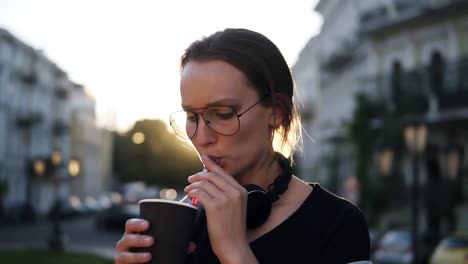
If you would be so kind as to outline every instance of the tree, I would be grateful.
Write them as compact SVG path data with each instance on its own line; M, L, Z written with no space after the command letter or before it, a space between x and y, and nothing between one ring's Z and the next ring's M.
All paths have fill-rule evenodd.
M114 133L114 149L113 158L114 170L117 174L120 181L124 182L137 181L143 181L148 184L167 185L174 187L179 187L187 185L187 177L202 169L202 165L194 148L184 141L181 141L175 134L170 132L168 127L164 121L160 120L142 120L136 122L130 130L122 134ZM134 142L134 136L138 133L140 142Z

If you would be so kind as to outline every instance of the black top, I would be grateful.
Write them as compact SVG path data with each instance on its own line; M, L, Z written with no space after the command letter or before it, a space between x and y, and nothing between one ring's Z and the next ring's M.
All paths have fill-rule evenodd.
M347 200L340 198L324 189L318 184L311 184L314 188L302 205L286 220L269 232L250 243L251 248L260 264L279 263L311 263L342 264L362 260L369 260L370 241L367 224L365 218L359 209ZM211 249L207 231L206 222L202 217L199 221L199 229L194 240L197 245L197 249L190 257L189 264L202 264L220 263Z

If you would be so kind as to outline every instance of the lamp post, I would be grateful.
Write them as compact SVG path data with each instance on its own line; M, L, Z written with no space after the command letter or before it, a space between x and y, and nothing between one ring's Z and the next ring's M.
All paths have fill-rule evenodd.
M412 115L408 117L404 125L404 137L407 148L411 154L412 158L412 166L413 170L412 175L411 196L412 200L411 216L412 214L411 228L413 251L413 264L419 264L419 234L418 230L419 220L419 197L420 173L419 166L420 158L426 147L427 133L427 127L421 117Z
M65 247L66 239L66 235L62 230L60 220L61 216L62 202L59 196L59 184L63 181L69 180L68 176L77 177L80 171L80 166L79 161L75 159L71 159L67 164L64 163L61 151L56 148L52 153L50 159L50 164L49 172L51 173L50 178L54 183L55 191L55 201L51 209L50 217L52 224L52 233L48 241L49 249L56 251L63 251ZM65 164L67 168L67 172L66 177L61 177L59 171Z
M60 220L61 215L60 214L62 205L59 196L59 186L60 176L58 172L57 172L62 165L62 154L60 150L56 149L52 152L50 157L49 164L50 165L49 172L52 175L48 175L53 182L55 191L55 200L50 212L49 216L52 223L52 232L50 237L48 243L49 248L54 251L63 251L65 244L66 237L62 230Z

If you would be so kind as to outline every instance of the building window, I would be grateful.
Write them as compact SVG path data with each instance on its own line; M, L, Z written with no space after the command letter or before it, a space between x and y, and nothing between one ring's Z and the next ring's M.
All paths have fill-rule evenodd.
M444 59L439 51L434 51L431 56L431 63L429 68L430 82L431 90L436 96L440 96L443 92L443 87L444 73L445 63Z

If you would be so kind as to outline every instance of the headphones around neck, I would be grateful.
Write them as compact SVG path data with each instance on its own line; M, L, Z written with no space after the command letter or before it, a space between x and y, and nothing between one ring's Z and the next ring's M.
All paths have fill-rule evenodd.
M292 177L292 169L289 160L277 152L278 159L282 172L268 187L268 190L263 190L260 186L253 184L248 184L243 186L248 192L247 217L247 228L249 229L257 227L263 224L268 218L272 209L272 204L278 200L280 195L281 195L288 189L288 185Z

